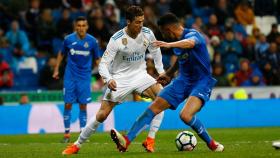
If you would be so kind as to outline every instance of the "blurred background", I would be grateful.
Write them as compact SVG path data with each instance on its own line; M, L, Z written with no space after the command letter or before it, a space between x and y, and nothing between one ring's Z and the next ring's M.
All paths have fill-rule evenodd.
M227 113L232 115L232 123L211 123L211 119L205 120L207 127L237 127L260 126L280 126L279 110L280 87L280 1L275 0L157 0L55 0L0 0L0 106L0 123L4 126L0 126L0 134L28 133L63 132L63 101L62 94L64 66L62 66L60 80L53 80L52 74L56 61L56 56L61 47L64 36L72 32L73 20L79 16L87 16L90 27L88 32L99 40L101 52L105 50L110 37L117 31L126 25L124 14L126 7L133 4L142 6L145 16L144 26L151 28L154 32L158 40L163 40L156 25L158 17L168 12L176 13L184 27L197 29L205 36L210 57L213 76L218 80L216 87L213 91L209 107L213 108L213 114L221 108L225 108L220 117L225 118ZM92 89L93 105L87 106L92 116L98 108L104 86L95 65L92 74ZM168 49L162 49L164 68L166 69L175 62L172 51ZM147 72L155 77L157 76L152 57L147 53ZM136 101L147 106L147 100L136 95L131 95L126 99L138 105ZM114 115L101 129L106 130L112 127L117 126ZM254 119L265 116L268 112L271 120L261 120L257 125ZM79 131L77 120L74 115L72 123L74 130ZM247 122L238 121L243 115L245 120L252 120ZM126 108L114 112L126 113ZM258 116L263 110L268 110L263 116ZM170 129L170 126L163 124L163 128ZM177 125L174 129L183 127L183 125ZM120 129L126 129L123 125ZM131 111L136 111L132 107ZM73 108L73 113L77 113ZM55 120L55 125L51 120Z

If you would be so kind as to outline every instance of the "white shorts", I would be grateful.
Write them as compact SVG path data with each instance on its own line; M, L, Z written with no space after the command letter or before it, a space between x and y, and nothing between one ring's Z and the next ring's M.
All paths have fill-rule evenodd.
M128 95L132 93L132 92L136 92L140 94L144 91L151 86L156 83L156 81L153 77L146 73L142 73L138 75L136 75L133 77L118 79L113 79L115 80L117 84L116 91L113 91L111 90L107 87L104 94L103 99L104 100L108 101L121 103L126 97Z

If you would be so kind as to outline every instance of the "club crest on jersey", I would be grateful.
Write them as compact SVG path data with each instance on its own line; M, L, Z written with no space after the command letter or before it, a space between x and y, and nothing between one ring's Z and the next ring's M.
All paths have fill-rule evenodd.
M144 47L147 47L148 45L148 40L146 39L144 39L143 42Z
M85 42L84 47L84 48L88 48L89 46L88 42Z
M122 40L122 44L126 46L128 43L128 42L127 38L123 38Z

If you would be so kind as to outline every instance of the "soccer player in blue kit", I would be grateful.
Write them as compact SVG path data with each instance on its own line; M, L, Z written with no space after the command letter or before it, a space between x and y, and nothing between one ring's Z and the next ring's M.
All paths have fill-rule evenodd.
M159 19L158 23L160 30L164 37L175 40L177 41L168 43L161 41L155 41L153 45L160 47L174 48L174 52L177 56L177 63L174 65L163 74L158 77L158 82L162 84L167 84L178 68L179 73L177 77L168 85L163 89L153 102L139 118L138 118L129 131L127 135L122 135L114 129L111 130L111 137L116 144L119 151L121 152L125 152L130 144L140 132L144 130L146 126L148 126L155 115L167 109L171 109L175 110L181 102L188 98L180 114L180 118L185 124L190 126L207 145L210 150L218 152L222 152L224 150L224 146L211 138L201 121L197 118L195 114L200 111L200 110L209 99L211 94L212 89L216 82L216 80L211 76L210 67L210 61L204 37L197 31L193 29L187 29L182 27L177 17L173 13L168 13Z
M62 48L57 57L57 62L56 66L54 70L53 77L57 79L59 78L59 67L64 56L67 56L67 63L64 76L64 88L63 90L65 106L64 111L64 120L65 132L63 142L68 143L70 140L71 108L73 103L79 103L80 107L80 111L79 115L80 125L81 130L86 125L87 117L86 105L91 101L91 89L90 87L92 66L93 64L93 59L98 64L101 56L99 50L98 41L91 35L87 34L88 26L87 19L84 17L78 17L74 22L74 26L75 32L65 37Z

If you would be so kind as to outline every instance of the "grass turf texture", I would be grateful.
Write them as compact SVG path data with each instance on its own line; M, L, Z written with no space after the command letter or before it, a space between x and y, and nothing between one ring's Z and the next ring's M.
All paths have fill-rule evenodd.
M198 143L193 152L181 152L177 151L174 140L177 134L183 130L165 131L160 131L157 136L156 145L156 153L146 153L141 145L142 141L146 137L147 133L142 134L130 145L128 153L119 153L110 138L109 133L97 133L92 136L89 143L85 143L80 151L77 155L69 156L62 156L61 153L63 149L68 145L66 144L59 143L62 137L62 134L51 134L29 135L0 135L0 158L43 158L66 157L88 157L92 158L97 157L103 157L110 158L123 157L121 158L129 157L142 158L140 157L159 158L166 158L164 157L177 158L187 157L194 158L201 158L205 157L209 158L216 157L218 158L223 157L227 158L256 157L280 157L280 150L275 150L271 145L273 140L280 139L280 127L274 127L270 128L246 128L224 129L208 129L212 136L222 143L225 147L225 151L222 153L217 153L211 152L197 135L195 134L198 139ZM71 136L73 142L77 138L78 134L76 133Z

